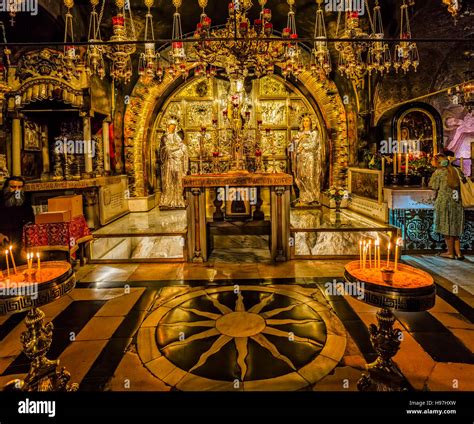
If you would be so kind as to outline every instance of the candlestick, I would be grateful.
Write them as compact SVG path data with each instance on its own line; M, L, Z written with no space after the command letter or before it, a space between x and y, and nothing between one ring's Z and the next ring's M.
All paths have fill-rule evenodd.
M398 160L397 158L398 166L398 173L401 173L402 171L401 167L402 165L402 154L400 153L398 153Z
M398 238L396 242L395 251L395 268L394 266L395 272L398 268L398 260L399 250L399 246L401 246L403 241L402 240L401 238Z
M405 158L406 159L405 162L405 175L408 176L409 164L409 155L410 154L406 153Z
M389 268L390 262L390 256L391 244L390 241L388 245L387 256L387 262L386 267Z
M7 267L7 277L10 277L9 260L8 258L9 250L5 250L6 263Z
M393 155L393 174L396 175L397 175L397 161L396 159L397 157L395 153Z
M360 240L359 243L359 255L360 269L362 269L362 240Z
M16 264L15 261L14 256L12 252L13 246L11 245L10 244L9 249L11 258L14 271L15 275L17 274Z
M38 271L42 270L41 269L40 260L40 255L38 251L36 254L37 259L37 263Z

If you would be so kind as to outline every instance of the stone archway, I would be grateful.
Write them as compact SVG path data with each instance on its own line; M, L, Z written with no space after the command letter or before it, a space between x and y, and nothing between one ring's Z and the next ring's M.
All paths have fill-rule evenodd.
M124 134L125 166L129 181L130 196L135 197L141 197L147 195L146 179L145 154L147 138L152 130L155 117L157 103L162 104L165 97L176 88L177 80L166 75L161 82L140 79L135 86L131 94L124 118ZM330 167L329 184L341 186L345 185L349 151L349 143L347 137L347 125L345 108L342 99L334 82L327 79L317 79L308 71L304 71L299 77L298 81L295 85L307 96L307 100L314 103L320 111L328 134Z

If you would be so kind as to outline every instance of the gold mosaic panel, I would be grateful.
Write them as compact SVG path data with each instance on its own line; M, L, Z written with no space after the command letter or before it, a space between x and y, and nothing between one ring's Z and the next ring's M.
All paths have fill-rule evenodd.
M179 101L173 101L171 102L170 102L161 120L160 124L160 128L162 129L166 129L168 120L172 117L177 117L181 126L184 126L182 109L182 103Z
M301 100L291 100L289 106L289 126L293 128L300 126L301 117L309 112L308 108L305 103Z

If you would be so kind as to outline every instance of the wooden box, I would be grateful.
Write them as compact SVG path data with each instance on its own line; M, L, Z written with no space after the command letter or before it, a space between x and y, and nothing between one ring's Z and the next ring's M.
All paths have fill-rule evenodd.
M35 223L37 224L58 223L63 222L67 222L71 221L71 210L64 210L62 211L51 211L40 213L35 216Z
M48 212L63 211L67 210L71 211L71 218L75 218L77 216L83 215L82 195L71 195L67 196L60 196L48 199Z

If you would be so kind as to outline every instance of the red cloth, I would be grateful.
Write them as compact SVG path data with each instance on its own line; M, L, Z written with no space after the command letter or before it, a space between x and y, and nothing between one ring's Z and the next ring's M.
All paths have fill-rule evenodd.
M78 244L92 239L92 235L86 221L84 216L81 215L74 218L69 222L41 224L29 224L24 226L23 231L23 249L28 250L32 249L37 250L58 250L69 251L72 255L78 248Z

